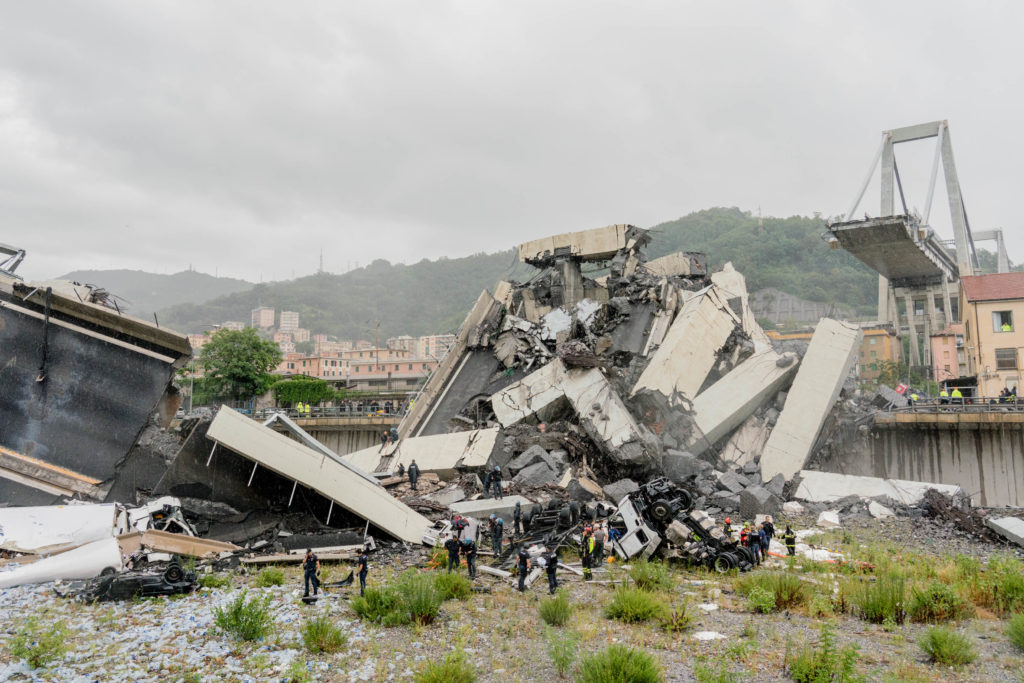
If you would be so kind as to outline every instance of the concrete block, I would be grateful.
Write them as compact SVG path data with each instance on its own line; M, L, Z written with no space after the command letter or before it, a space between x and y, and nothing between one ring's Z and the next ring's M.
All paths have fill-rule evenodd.
M927 489L934 489L948 495L957 495L962 491L958 485L941 484L849 475L809 470L800 471L801 480L793 497L810 502L822 502L831 503L852 495L864 498L875 498L885 496L905 505L913 505L919 503Z
M510 522L516 502L520 503L522 507L532 506L534 502L524 497L518 496L507 496L500 499L483 499L472 501L463 501L451 504L450 509L454 512L463 516L479 518L487 517L492 513L509 522L506 526L506 532L510 527Z
M513 483L519 486L530 488L556 483L559 478L558 472L553 469L545 462L538 462L521 470L513 479Z
M596 482L585 477L577 477L569 482L566 487L566 491L570 498L577 501L584 502L596 499L602 499L604 496L602 489Z
M727 490L731 493L738 494L750 484L745 479L741 480L739 475L734 472L725 472L719 476L718 483L721 488Z
M760 464L762 480L768 481L781 472L788 480L802 469L811 453L826 417L832 410L856 356L862 333L858 327L830 319L822 319L818 324L788 394L785 406L764 448Z
M724 462L736 466L741 466L760 457L766 442L770 433L770 429L766 421L754 414L744 422L742 426L732 434L723 448L719 458Z
M783 494L786 481L784 476L780 472L767 483L764 486L768 491L781 498Z
M798 502L794 501L789 501L782 504L782 512L788 515L799 515L805 513L805 507Z
M1024 547L1024 520L1013 517L1003 517L995 519L990 518L985 520L986 525L1008 540Z
M709 498L713 504L725 510L737 510L740 506L740 495L731 493L727 491L717 491Z
M834 528L840 526L840 520L838 511L832 510L828 510L820 513L816 522L816 525L826 528Z
M740 299L741 320L744 332L759 347L767 348L771 346L771 341L757 322L754 314L749 304L749 297L744 276L736 270L731 262L727 262L720 271L711 274L711 281L728 299Z
M780 499L762 486L753 486L742 491L739 495L741 516L745 519L754 518L757 514L774 515L779 512L781 504Z
M711 465L690 453L674 450L668 450L663 457L662 469L665 476L678 485L693 476L705 473L711 469Z
M427 500L446 506L456 503L465 499L466 495L464 489L457 487L445 489L423 496Z
M732 432L749 418L766 402L772 399L779 390L788 387L796 374L799 364L794 354L779 355L769 348L750 357L697 396L693 403L694 420L698 435L689 444L688 449L698 455L715 443Z
M513 476L527 467L535 464L538 462L543 462L553 469L558 469L555 462L541 446L537 445L532 445L525 451L513 459L505 466Z
M570 462L569 459L569 454L567 451L560 449L549 451L548 455L553 463L554 469L561 471L568 467Z
M603 491L609 500L617 505L625 496L638 490L639 486L636 482L628 478L624 478L603 487Z
M874 519L887 519L895 517L895 513L887 507L875 501L870 501L868 505L868 511Z

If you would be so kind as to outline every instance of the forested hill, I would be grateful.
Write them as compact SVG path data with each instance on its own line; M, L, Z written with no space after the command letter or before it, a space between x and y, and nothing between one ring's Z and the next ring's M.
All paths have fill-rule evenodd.
M492 289L500 279L527 279L533 269L518 263L514 251L402 265L379 260L366 267L342 275L320 274L285 282L259 284L249 290L198 304L179 305L159 312L161 323L183 332L200 332L227 320L249 322L251 309L261 305L299 312L301 327L345 338L373 339L376 322L380 321L380 339L402 334L419 335L456 330L482 289ZM647 254L652 258L679 250L704 251L715 269L730 260L746 277L750 291L772 286L803 298L856 306L867 312L875 299L876 275L842 250L830 250L820 236L825 227L822 219L800 217L763 219L763 231L758 230L758 218L737 209L714 208L656 226Z

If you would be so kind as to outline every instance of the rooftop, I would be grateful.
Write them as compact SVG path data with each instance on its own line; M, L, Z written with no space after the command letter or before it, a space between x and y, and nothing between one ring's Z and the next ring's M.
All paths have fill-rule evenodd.
M967 300L976 302L981 301L991 301L1017 299L1024 299L1024 272L1013 272L975 276L963 276L961 280Z

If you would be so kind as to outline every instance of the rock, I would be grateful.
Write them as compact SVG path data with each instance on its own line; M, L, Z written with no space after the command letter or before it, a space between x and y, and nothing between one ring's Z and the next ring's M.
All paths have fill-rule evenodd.
M746 475L753 475L759 472L759 467L757 463L752 461L743 465L742 472Z
M603 493L600 486L596 482L585 477L578 477L571 480L566 487L566 493L572 499L581 502L591 501L595 499L599 499L603 497Z
M781 503L779 498L761 486L752 486L742 491L739 495L739 503L741 516L745 519L754 519L757 514L774 515L778 513Z
M688 452L669 449L664 455L662 468L665 476L670 479L673 483L680 484L695 475L701 474L712 468L709 464Z
M868 511L873 518L878 519L887 519L895 517L895 513L887 507L875 501L870 501L868 505Z
M720 488L734 494L738 494L746 488L747 484L742 483L738 475L734 472L726 472L718 477L718 484Z
M552 470L557 470L558 468L555 462L543 448L538 445L532 445L525 451L518 456L509 461L506 466L509 471L514 475L526 468L539 462L543 462L549 466Z
M794 501L790 501L782 504L782 512L788 515L797 515L801 514L805 511L805 507L798 502Z
M457 487L448 488L423 496L423 498L441 505L447 506L465 499L466 495L464 489Z
M557 472L545 462L538 462L523 469L516 475L512 481L517 485L528 488L536 487L551 483L556 483L559 476Z
M852 494L831 502L831 507L839 511L847 511L856 506L862 502L862 497Z
M566 450L557 449L549 452L548 455L551 460L554 464L556 470L563 471L569 466L569 454Z
M834 528L840 526L839 512L836 510L828 510L820 513L817 520L816 525L827 528Z
M679 444L676 438L671 435L668 431L665 431L662 436L662 442L666 449L673 449L678 448Z
M626 478L614 482L603 487L603 491L609 500L617 504L628 494L639 490L639 485L633 480Z
M773 494L781 498L783 495L784 489L786 482L784 475L780 473L774 476L768 483L764 484L764 488Z
M719 491L711 496L712 503L726 510L734 510L739 508L740 504L740 495L731 493L727 491Z

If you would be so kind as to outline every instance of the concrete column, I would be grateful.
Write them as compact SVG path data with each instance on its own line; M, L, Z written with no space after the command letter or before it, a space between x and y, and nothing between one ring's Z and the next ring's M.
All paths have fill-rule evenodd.
M563 304L569 308L579 302L584 296L584 291L583 280L580 269L580 264L570 259L559 262L564 288L564 299Z
M952 300L950 290L950 284L944 277L943 282L943 300L945 316L945 323L947 327L957 321L958 316L954 317L951 305Z
M921 361L916 328L914 320L914 307L913 300L909 292L905 290L904 296L907 324L910 336L910 355L909 364L913 366L917 366L921 365Z
M889 299L889 281L883 275L878 274L878 318L879 322L886 322L890 320L890 312L888 307Z

